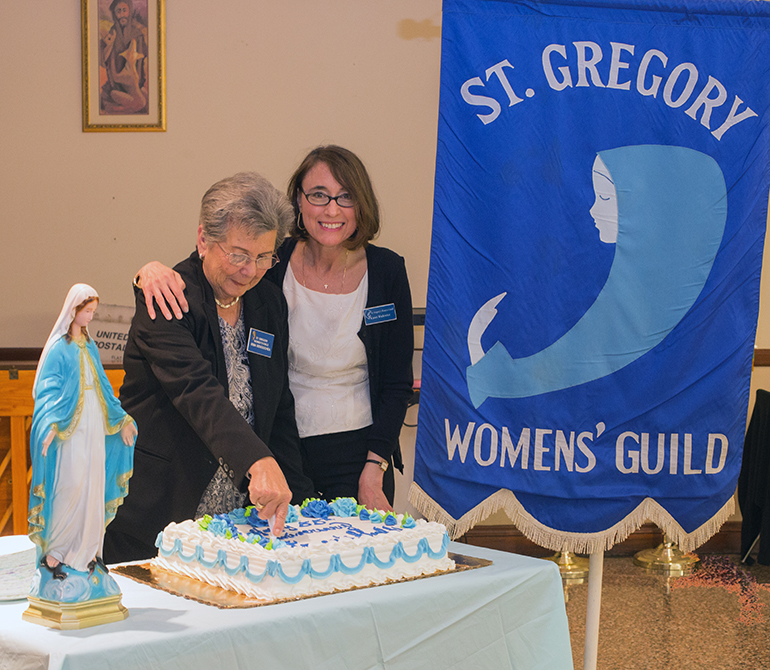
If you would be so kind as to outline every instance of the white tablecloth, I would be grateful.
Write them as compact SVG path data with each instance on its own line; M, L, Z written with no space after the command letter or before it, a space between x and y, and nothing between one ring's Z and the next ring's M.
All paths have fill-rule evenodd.
M233 670L237 668L338 670L523 669L561 670L573 668L561 579L555 563L451 542L451 552L493 560L492 566L412 581L257 608L223 610L184 599L116 575L130 616L124 621L75 631L59 631L21 620L27 601L0 603L0 670L127 670L132 669Z

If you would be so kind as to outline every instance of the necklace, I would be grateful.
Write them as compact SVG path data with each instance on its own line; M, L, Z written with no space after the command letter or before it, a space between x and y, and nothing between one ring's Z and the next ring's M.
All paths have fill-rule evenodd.
M349 250L345 249L345 257L343 269L340 293L344 293L344 289L346 276L348 255L349 255ZM303 250L303 257L302 280L303 286L307 288L305 277L306 259L306 252L307 246L305 246ZM320 276L316 271L312 268L317 277L323 285L325 291L328 291L329 283L324 283Z
M225 304L221 302L215 297L215 301L216 303L220 308L227 309L234 306L239 302L240 296L236 296L230 303L226 304Z

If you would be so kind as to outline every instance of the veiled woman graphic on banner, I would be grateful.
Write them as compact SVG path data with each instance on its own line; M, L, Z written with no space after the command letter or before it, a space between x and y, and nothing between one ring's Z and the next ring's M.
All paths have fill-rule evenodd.
M533 396L586 383L616 372L654 348L673 330L696 301L709 275L723 236L727 209L727 196L723 174L712 157L686 147L645 145L616 148L598 153L593 169L596 201L592 210L602 242L616 244L615 256L608 279L595 301L575 325L556 342L527 358L511 358L503 344L497 341L486 355L480 347L481 334L471 326L468 339L471 362L467 372L469 395L476 408L488 397L512 398ZM615 202L614 222L598 209L606 202ZM505 293L488 302L493 310ZM606 195L601 190L607 184Z

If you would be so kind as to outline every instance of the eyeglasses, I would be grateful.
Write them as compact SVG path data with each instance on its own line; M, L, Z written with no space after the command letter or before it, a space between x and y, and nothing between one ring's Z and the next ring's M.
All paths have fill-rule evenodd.
M320 191L315 191L307 193L300 189L310 204L317 206L326 206L330 201L334 200L340 208L351 208L355 206L355 202L352 196L347 193L343 193L337 196L332 196Z
M274 267L279 261L278 255L272 254L264 254L255 258L249 255L245 254L226 252L220 243L216 242L224 254L230 264L236 267L242 267L247 265L252 262L256 263L257 268L261 270L268 270Z

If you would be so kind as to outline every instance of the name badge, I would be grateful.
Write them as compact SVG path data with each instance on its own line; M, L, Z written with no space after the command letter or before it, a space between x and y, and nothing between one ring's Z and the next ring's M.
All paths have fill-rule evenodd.
M365 324L368 326L391 321L395 321L397 318L394 302L389 304L364 309L364 316Z
M266 332L261 331L251 328L249 334L247 349L248 352L270 358L272 354L272 350L274 341L274 335Z

